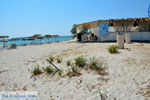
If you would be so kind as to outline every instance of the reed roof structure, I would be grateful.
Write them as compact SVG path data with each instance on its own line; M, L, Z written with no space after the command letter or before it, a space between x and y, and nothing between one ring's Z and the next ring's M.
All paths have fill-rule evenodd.
M100 26L100 22L105 21L109 23L109 26L116 27L121 27L119 26L123 27L136 26L137 26L141 27L141 31L150 31L150 18L148 17L144 18L135 18L121 19L117 19L103 20L99 20L85 23L81 24L76 24L76 27L80 29L83 28L90 28L88 29L92 28L96 28Z

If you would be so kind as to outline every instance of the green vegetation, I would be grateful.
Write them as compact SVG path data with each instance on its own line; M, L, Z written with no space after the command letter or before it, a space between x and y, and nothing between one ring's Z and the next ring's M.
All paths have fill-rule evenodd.
M117 49L118 51L118 46L114 45L110 45L108 48L109 53L117 53L118 52Z
M70 29L71 34L72 32L73 38L76 37L77 33L76 35L77 31L76 25L73 25L71 31Z
M71 70L70 68L67 74L67 76L72 77L76 76L80 76L81 74L78 70L77 68L73 67L71 67Z
M51 62L54 62L55 59L56 58L51 56L47 59Z
M39 66L35 66L32 71L31 71L33 75L38 75L42 73L41 68L40 70Z
M88 61L84 58L83 57L83 56L79 57L78 57L74 59L75 61L75 65L79 67L85 67L87 65L86 61Z
M102 66L102 62L100 62L94 57L90 59L89 67L95 70L102 70L103 69Z
M71 67L71 70L69 71L74 72L78 72L78 69L74 67Z
M103 75L107 75L107 72L105 72L105 69L103 61L96 59L95 57L91 58L89 59L91 60L88 60L82 56L75 58L74 61L72 61L68 60L66 63L66 65L70 67L66 75L70 77L76 76L80 76L81 74L78 69L86 69L84 70L88 69L87 70L89 69L96 72L97 73ZM54 63L51 63L54 62L56 60L57 63L61 63L62 61L63 60L59 57L55 58L53 57L49 57L49 59L47 60L51 65L48 66L44 68L43 69L42 71L39 67L39 65L35 67L34 68L32 71L33 75L38 75L44 73L48 74L52 74L53 73L52 77L53 76L57 73L61 76L62 76L63 72L64 71L58 68L57 67ZM51 62L49 62L50 59Z
M45 67L47 68L43 68L43 70L46 74L50 74L55 71L54 70L51 66L49 66Z
M56 60L57 63L61 63L62 62L62 58L58 57L60 56L56 57L51 56L47 59L51 62L54 62Z
M61 63L62 62L62 58L58 57L56 59L57 63Z
M61 77L63 74L63 70L62 69L58 71L58 73Z
M102 61L100 61L94 57L90 59L89 66L90 69L95 71L99 74L103 75L107 75L107 72L105 72L105 69Z
M71 65L71 61L69 59L66 63L67 66L70 66Z

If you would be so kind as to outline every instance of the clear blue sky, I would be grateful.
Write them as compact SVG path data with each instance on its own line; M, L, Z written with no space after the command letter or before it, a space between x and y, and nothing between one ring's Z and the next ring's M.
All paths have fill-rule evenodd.
M0 0L0 35L8 35L12 37L27 36L29 36L38 33L45 35L43 34L52 34L67 35L71 35L70 30L73 24L80 24L80 23L92 21L101 19L120 18L125 18L144 17L148 17L148 12L147 14L149 3L150 5L150 0Z

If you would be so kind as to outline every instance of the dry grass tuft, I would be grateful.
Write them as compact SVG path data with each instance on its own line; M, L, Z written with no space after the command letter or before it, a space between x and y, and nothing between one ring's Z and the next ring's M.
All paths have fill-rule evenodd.
M89 59L91 60L90 61L88 66L90 69L95 71L99 74L103 75L107 75L109 73L105 72L106 67L105 69L104 64L102 61L100 61L94 57Z
M114 45L111 45L107 48L110 54L111 53L114 54L112 53L117 53L118 52L117 49L118 51L118 46Z
M70 77L79 76L82 74L78 71L78 69L74 67L71 67L71 69L69 69L68 73L66 75Z
M78 57L74 59L75 63L76 66L84 68L82 67L85 67L87 65L87 61L86 58L82 57L84 56L79 56L81 57Z
M38 65L34 67L32 71L31 70L32 75L39 75L43 73L41 69L40 70L39 65Z

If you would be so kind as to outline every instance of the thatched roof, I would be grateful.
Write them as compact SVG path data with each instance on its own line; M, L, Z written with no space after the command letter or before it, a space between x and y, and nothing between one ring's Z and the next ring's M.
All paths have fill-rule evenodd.
M41 37L41 34L36 34L31 37L35 38Z
M127 19L116 19L106 20L110 23L109 24L113 23L115 27L116 26L123 26L121 25L129 26L133 26L135 22L137 25L146 24L150 24L150 18L129 18Z
M4 40L1 40L0 42L4 42L3 43L8 41Z
M7 36L3 35L5 36L0 36L0 38L9 38L9 36Z
M13 38L8 41L14 41L19 40L17 38Z
M47 38L53 37L51 36L53 35L48 35L50 34L44 36Z
M90 22L85 23L81 24L77 24L76 27L80 29L81 28L94 28L99 27L101 21L107 21L108 22L110 26L118 27L119 26L124 26L124 27L136 25L146 28L149 28L150 26L150 18L146 17L147 18L135 18L121 19L115 19L105 20L101 20Z
M97 21L89 22L81 24L75 25L79 28L96 28L99 24L100 21L98 19Z
M58 37L60 35L52 35L52 37Z
M31 37L26 40L35 40L35 38Z
M37 37L37 39L43 39L45 37L40 36L42 37Z

